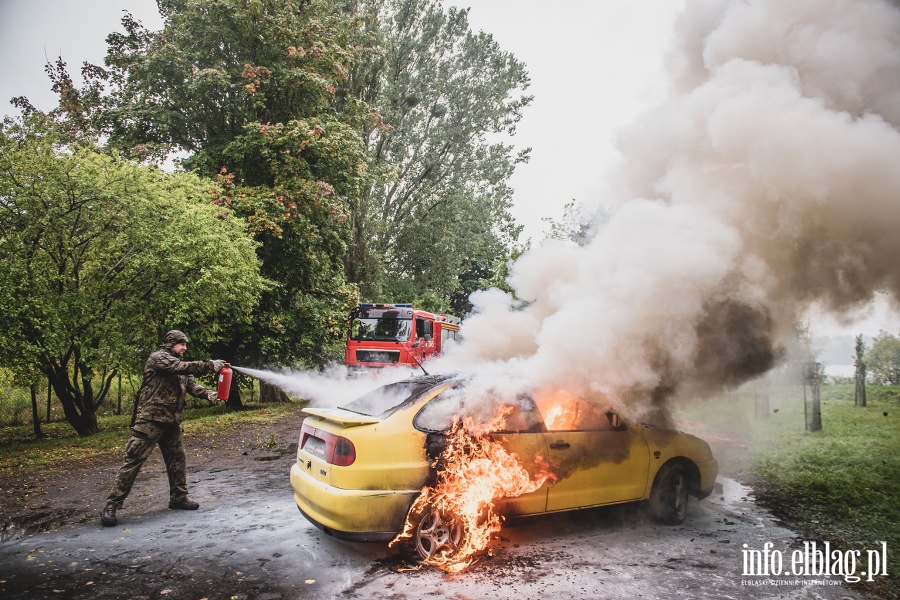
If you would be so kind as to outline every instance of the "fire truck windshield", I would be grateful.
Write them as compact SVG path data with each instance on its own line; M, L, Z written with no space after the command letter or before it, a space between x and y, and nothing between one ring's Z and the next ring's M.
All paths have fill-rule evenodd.
M412 318L405 318L382 317L378 318L354 318L351 325L351 339L358 341L364 340L381 341L406 341L410 339L412 328Z

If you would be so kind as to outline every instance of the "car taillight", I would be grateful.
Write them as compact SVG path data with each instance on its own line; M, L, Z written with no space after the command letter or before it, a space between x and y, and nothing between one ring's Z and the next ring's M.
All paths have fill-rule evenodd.
M298 448L303 449L307 439L315 432L314 428L309 425L304 423L301 428L300 436L298 442Z
M348 466L354 463L356 456L355 446L350 439L325 431L316 429L310 425L303 424L298 444L299 449L323 459L328 463L338 466Z
M349 439L342 437L338 437L335 442L333 455L329 461L332 464L339 466L349 466L355 461L356 455L354 444Z

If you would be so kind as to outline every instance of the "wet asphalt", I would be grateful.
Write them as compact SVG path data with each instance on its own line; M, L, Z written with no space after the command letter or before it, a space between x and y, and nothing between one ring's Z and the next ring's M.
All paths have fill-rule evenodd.
M488 554L462 574L452 576L430 568L416 570L406 555L381 544L349 543L330 538L305 520L294 505L288 480L291 456L282 456L253 471L224 468L189 473L192 496L202 504L198 511L170 511L161 497L157 506L130 510L127 504L116 527L103 528L97 519L0 543L0 597L8 600L53 598L222 599L390 598L395 600L425 598L543 600L549 598L594 599L642 598L646 599L767 598L840 600L862 598L836 578L743 576L743 544L758 550L767 542L788 555L805 541L755 504L749 490L730 480L719 478L720 489L701 503L692 498L686 523L672 528L647 521L640 506L632 505L580 511L508 523Z

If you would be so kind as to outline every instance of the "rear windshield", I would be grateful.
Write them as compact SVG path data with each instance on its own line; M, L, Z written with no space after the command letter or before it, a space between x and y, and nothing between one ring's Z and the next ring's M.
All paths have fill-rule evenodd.
M364 415L370 416L385 417L408 401L414 400L438 383L434 378L410 381L403 381L380 387L360 397L341 408Z

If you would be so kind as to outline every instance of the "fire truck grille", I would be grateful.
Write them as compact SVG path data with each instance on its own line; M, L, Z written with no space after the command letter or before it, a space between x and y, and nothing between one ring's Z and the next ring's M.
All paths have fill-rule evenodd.
M356 350L356 358L358 362L377 363L399 363L399 351L377 350Z

